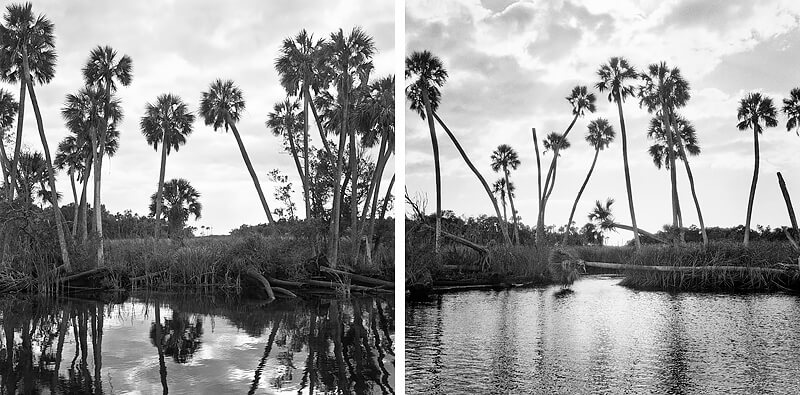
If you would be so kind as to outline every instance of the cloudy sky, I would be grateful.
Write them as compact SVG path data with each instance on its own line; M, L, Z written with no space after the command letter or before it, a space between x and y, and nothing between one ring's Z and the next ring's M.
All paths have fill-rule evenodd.
M179 95L194 111L198 107L201 94L215 78L233 79L243 91L247 108L238 127L271 208L279 206L273 196L274 186L267 180L267 172L276 168L291 177L296 192L295 203L302 213L301 184L290 155L282 150L282 142L263 125L273 104L285 98L274 64L281 41L305 28L317 37L325 37L342 27L346 32L359 25L374 38L378 52L374 59L376 77L394 73L394 6L391 0L325 2L306 0L288 2L238 1L234 5L217 1L164 0L148 2L118 1L33 1L35 13L45 13L55 25L56 46L59 57L55 77L49 85L36 87L51 151L67 133L60 112L66 94L76 92L83 85L81 71L91 49L99 45L108 45L133 59L133 84L119 89L125 115L121 129L120 148L115 157L103 163L103 204L113 213L128 209L146 215L150 195L156 190L161 155L147 144L138 127L146 103L154 101L158 95L169 92ZM242 224L266 223L266 218L233 136L206 126L198 119L186 145L167 158L166 179L182 177L187 179L202 193L203 217L190 225L212 227L215 234L224 234ZM41 150L32 109L28 103L23 144L31 149ZM61 175L57 188L66 196L64 203L72 202L67 176ZM311 126L311 143L319 146L318 132ZM18 95L18 86L0 85ZM385 173L387 183L394 169L390 164Z
M792 88L800 86L800 70L797 66L800 43L800 4L791 0L755 2L715 0L602 1L408 0L406 18L406 52L427 49L440 56L449 72L439 112L490 183L500 176L489 169L490 153L501 143L511 144L519 153L523 165L511 176L517 187L515 204L524 222L533 225L536 218L536 169L530 127L536 127L540 138L552 131L563 132L571 119L571 107L565 99L574 85L594 87L597 68L611 56L623 56L639 69L660 61L679 67L692 86L692 99L680 112L695 124L703 154L690 159L706 226L731 226L744 223L754 158L752 131L741 132L736 127L738 101L747 93L755 90L772 97L778 107ZM578 120L569 137L573 147L562 153L555 189L548 205L546 223L561 226L566 223L572 203L590 165L594 150L583 140L588 122L600 116L609 119L617 132L617 141L599 155L598 165L576 210L576 223L583 224L595 199L616 198L614 214L619 222L629 224L617 110L599 93L596 112ZM671 222L669 172L656 169L646 151L651 143L645 135L649 114L631 99L624 104L634 198L639 226L654 231ZM779 127L767 129L761 137L761 167L752 224L783 225L789 222L774 172L781 171L787 179L789 191L800 197L800 136L785 130L786 117L781 113ZM443 131L439 136L443 177L443 208L468 215L494 212L488 198ZM436 208L430 137L425 124L417 115L406 109L406 174L409 193L427 194L429 213ZM684 168L679 166L679 193L685 224L698 224ZM630 233L611 235L615 244L631 238Z

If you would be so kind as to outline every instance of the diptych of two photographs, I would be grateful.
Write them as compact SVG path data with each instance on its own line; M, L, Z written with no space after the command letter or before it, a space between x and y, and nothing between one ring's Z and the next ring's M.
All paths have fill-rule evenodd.
M462 394L708 394L792 394L800 387L800 233L793 205L800 195L800 5L790 0L741 1L422 0L238 2L199 0L107 1L7 0L0 4L0 341L0 394Z

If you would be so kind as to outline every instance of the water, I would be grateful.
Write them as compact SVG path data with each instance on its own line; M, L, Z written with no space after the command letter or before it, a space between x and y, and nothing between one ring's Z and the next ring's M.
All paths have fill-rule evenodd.
M560 287L495 291L474 291L433 296L422 302L406 302L406 393L674 393L797 393L800 385L800 296L780 294L753 294L745 295L650 292L640 292L618 286L619 278L591 276L572 285L573 293L559 293Z
M373 298L355 298L348 300L279 300L269 304L217 298L205 298L194 295L141 296L121 302L106 303L82 300L0 299L0 393L145 393L197 394L250 393L393 393L394 355L393 301Z

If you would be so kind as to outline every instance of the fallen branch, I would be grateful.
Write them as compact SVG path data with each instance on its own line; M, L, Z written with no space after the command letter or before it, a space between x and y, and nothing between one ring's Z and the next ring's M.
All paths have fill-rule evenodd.
M101 268L90 269L90 270L78 273L68 276L62 278L57 281L61 283L65 283L80 279L86 277L87 277L104 272L109 270L105 267L99 267Z
M392 291L380 288L369 287L356 285L339 283L327 281L311 280L306 280L305 283L312 286L336 289L343 287L348 288L353 291L372 292L394 292Z
M272 288L268 280L252 266L249 266L244 273L259 282L264 288L267 294L269 300L274 300L275 296Z
M441 230L441 235L457 243L461 244L474 250L481 254L488 254L489 252L488 248L468 240L459 236L454 235L443 230ZM428 228L426 229L435 230L432 226L423 223L423 227Z
M279 294L293 298L294 298L298 297L293 293L283 288L273 286L272 289L275 293Z
M713 272L736 271L745 272L750 271L754 271L762 273L781 274L788 274L789 270L774 268L753 267L741 266L715 266L711 265L703 266L655 266L611 263L605 262L596 262L584 261L585 266L610 269L623 270L651 271L668 272L685 272L708 271Z
M307 286L308 285L300 282L281 280L270 277L268 279L271 283L279 286L288 287L302 288Z
M353 280L364 283L379 286L390 288L394 288L394 283L387 281L370 277L348 272L335 269L323 266L321 266L320 269L321 271L340 275L349 276Z

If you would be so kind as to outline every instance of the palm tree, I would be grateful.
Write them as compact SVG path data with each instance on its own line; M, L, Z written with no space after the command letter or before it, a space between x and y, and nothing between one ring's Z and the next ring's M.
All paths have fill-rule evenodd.
M55 199L57 193L53 171L52 160L44 130L42 118L33 85L34 81L42 85L49 83L54 76L56 55L53 23L44 15L34 16L31 3L10 4L4 17L4 23L0 29L0 68L6 81L12 83L19 81L21 85L20 106L14 163L11 172L11 184L15 183L17 158L21 141L25 89L30 94L39 133L49 174L48 179L53 199L54 215L62 260L67 270L71 267L58 203ZM9 197L13 197L13 188L9 188Z
M89 58L83 69L84 82L88 86L95 86L99 92L103 92L104 101L103 114L97 135L92 134L93 153L95 157L94 162L94 185L95 229L98 238L97 261L98 266L104 266L104 243L102 226L101 199L101 177L102 163L105 153L108 136L109 123L112 95L117 89L117 83L127 87L130 83L132 78L132 60L127 54L117 58L117 52L109 46L98 46L90 52Z
M693 174L690 167L687 155L696 156L700 154L700 149L694 126L687 120L677 115L676 119L671 120L672 128L675 132L674 138L673 156L678 157L684 164L687 174L700 225L704 246L708 245L708 237L706 231L702 214L696 192ZM668 144L666 134L661 121L655 117L650 120L650 125L648 129L648 137L657 141L647 150L653 160L656 167L660 169L664 167L669 169L671 165L668 159Z
M608 101L617 103L621 131L624 171L626 183L626 188L636 249L641 248L638 229L636 221L631 187L630 174L628 162L626 131L622 107L622 103L628 97L634 95L634 88L627 80L635 80L638 76L634 68L630 65L626 59L618 57L611 57L607 64L601 65L597 72L599 81L595 86L601 92L608 92Z
M323 86L327 84L325 58L320 55L325 44L324 39L316 40L304 28L293 38L285 38L282 43L280 51L281 55L276 59L275 66L281 78L281 84L290 96L303 95L303 142L304 174L309 175L309 151L308 147L309 131L309 106L312 109L322 141L329 153L330 153L321 120L316 111L310 92L312 90L317 94ZM310 218L311 213L310 202L310 194L308 180L303 183L306 207L306 219Z
M595 202L595 206L588 216L589 220L594 222L601 232L612 230L616 231L617 228L634 232L634 228L631 226L620 224L616 222L611 211L611 207L614 202L610 197L604 204L598 200ZM654 240L666 244L667 241L656 235L640 229L636 229L635 231Z
M178 151L181 145L186 144L186 137L192 133L192 127L195 117L180 97L170 94L163 94L157 97L155 104L147 103L145 107L145 113L140 122L140 128L149 145L158 151L158 145L162 143L162 153L155 212L161 213L161 206L166 160L171 150ZM156 220L154 235L155 239L159 238L160 225Z
M673 227L681 229L681 240L683 240L683 226L677 188L677 179L675 165L675 138L670 119L676 108L684 106L690 98L688 82L683 78L678 68L669 68L664 61L657 64L650 64L646 72L640 73L640 77L644 84L639 87L640 107L645 107L649 113L655 113L664 125L666 141L666 160L670 163L667 168L670 172Z
M793 88L790 92L789 98L783 99L784 107L783 105L782 111L786 114L788 118L786 126L788 131L795 130L796 134L800 135L800 88Z
M764 96L757 92L753 92L746 95L740 102L737 114L739 122L737 125L738 129L743 131L749 128L753 129L754 137L754 149L755 155L754 170L749 197L745 227L744 240L743 242L745 246L749 246L750 223L758 176L760 156L758 136L763 130L762 121L765 127L776 127L778 123L776 116L776 111L771 98Z
M507 144L500 144L491 156L491 167L493 171L498 172L502 170L506 185L510 185L509 174L510 176L510 170L516 170L521 163L515 150ZM515 243L519 244L519 237L517 223L517 215L512 194L508 194L509 201L512 213L512 220L514 228L514 235Z
M162 201L158 201L159 192L154 193L151 197L150 210L150 215L153 215L159 224L162 216L165 216L168 222L170 235L174 236L176 232L181 231L190 215L194 215L195 221L201 217L202 209L202 205L199 201L200 194L186 179L180 178L167 181L164 185ZM162 210L157 212L157 207Z
M83 147L78 143L78 139L75 135L71 135L64 138L58 145L56 154L54 164L59 170L66 170L70 178L70 183L73 196L74 205L73 212L73 225L71 234L73 238L77 235L78 216L79 212L78 208L79 204L75 179L75 173L82 174L85 170L84 156Z
M515 190L515 186L513 182L506 183L505 177L500 177L502 178L497 179L493 185L493 192L500 195L501 202L503 207L503 219L504 223L507 223L506 202L506 196L510 197L514 195Z
M562 242L563 245L566 245L575 210L595 167L600 151L608 147L614 139L616 135L612 125L604 118L599 118L590 122L588 126L588 130L585 139L595 150L595 154L592 163L585 179L577 195L569 216Z
M362 88L367 84L369 72L373 69L371 59L375 51L374 40L359 27L354 27L349 34L345 35L342 29L332 33L324 51L330 61L330 65L334 73L334 80L337 90L337 98L341 103L342 115L335 179L334 202L330 232L329 260L332 266L336 266L338 259L339 218L341 209L341 194L338 188L341 184L345 140L349 135L349 157L350 163L352 192L351 205L351 226L353 230L357 229L358 204L357 193L358 162L356 156L355 128L351 126L351 107L355 104L351 101L354 90L356 79L360 81Z
M221 128L226 132L232 130L247 168L250 174L268 220L269 224L275 223L259 182L236 126L245 107L242 91L236 86L232 80L224 80L218 79L211 83L207 92L203 92L200 105L200 114L207 126L212 126L215 131Z
M308 178L301 165L299 156L302 154L298 150L295 140L300 133L300 118L306 118L304 114L298 113L300 106L298 101L293 101L288 96L285 100L277 103L273 107L273 111L268 114L268 119L265 124L268 128L272 130L273 135L283 137L284 141L284 145L288 150L294 161L303 186L304 194L308 194ZM307 219L310 214L309 195L304 195L304 199L307 207Z
M501 218L500 210L492 191L485 179L477 169L467 155L456 138L436 112L441 98L440 90L447 78L447 72L440 59L428 51L416 51L406 58L405 79L417 78L406 88L406 98L411 110L417 112L423 120L427 119L433 147L437 200L436 246L438 251L440 237L441 203L441 180L439 164L438 142L433 121L433 117L445 131L470 169L480 181L495 210L497 218ZM511 240L506 227L501 227L505 243L511 246Z
M10 130L19 109L19 104L13 96L13 94L3 89L0 89L0 167L2 168L3 180L4 184L9 185L9 171L10 163L5 149L6 133Z
M564 98L571 104L572 108L573 119L572 120L563 134L563 138L565 142L568 135L578 118L584 116L587 111L591 113L596 112L596 98L594 94L589 92L586 86L575 86L568 97ZM557 160L559 155L555 153L545 178L544 189L540 198L537 222L537 235L544 235L544 225L546 205L555 183ZM539 245L543 242L543 238L536 237Z

